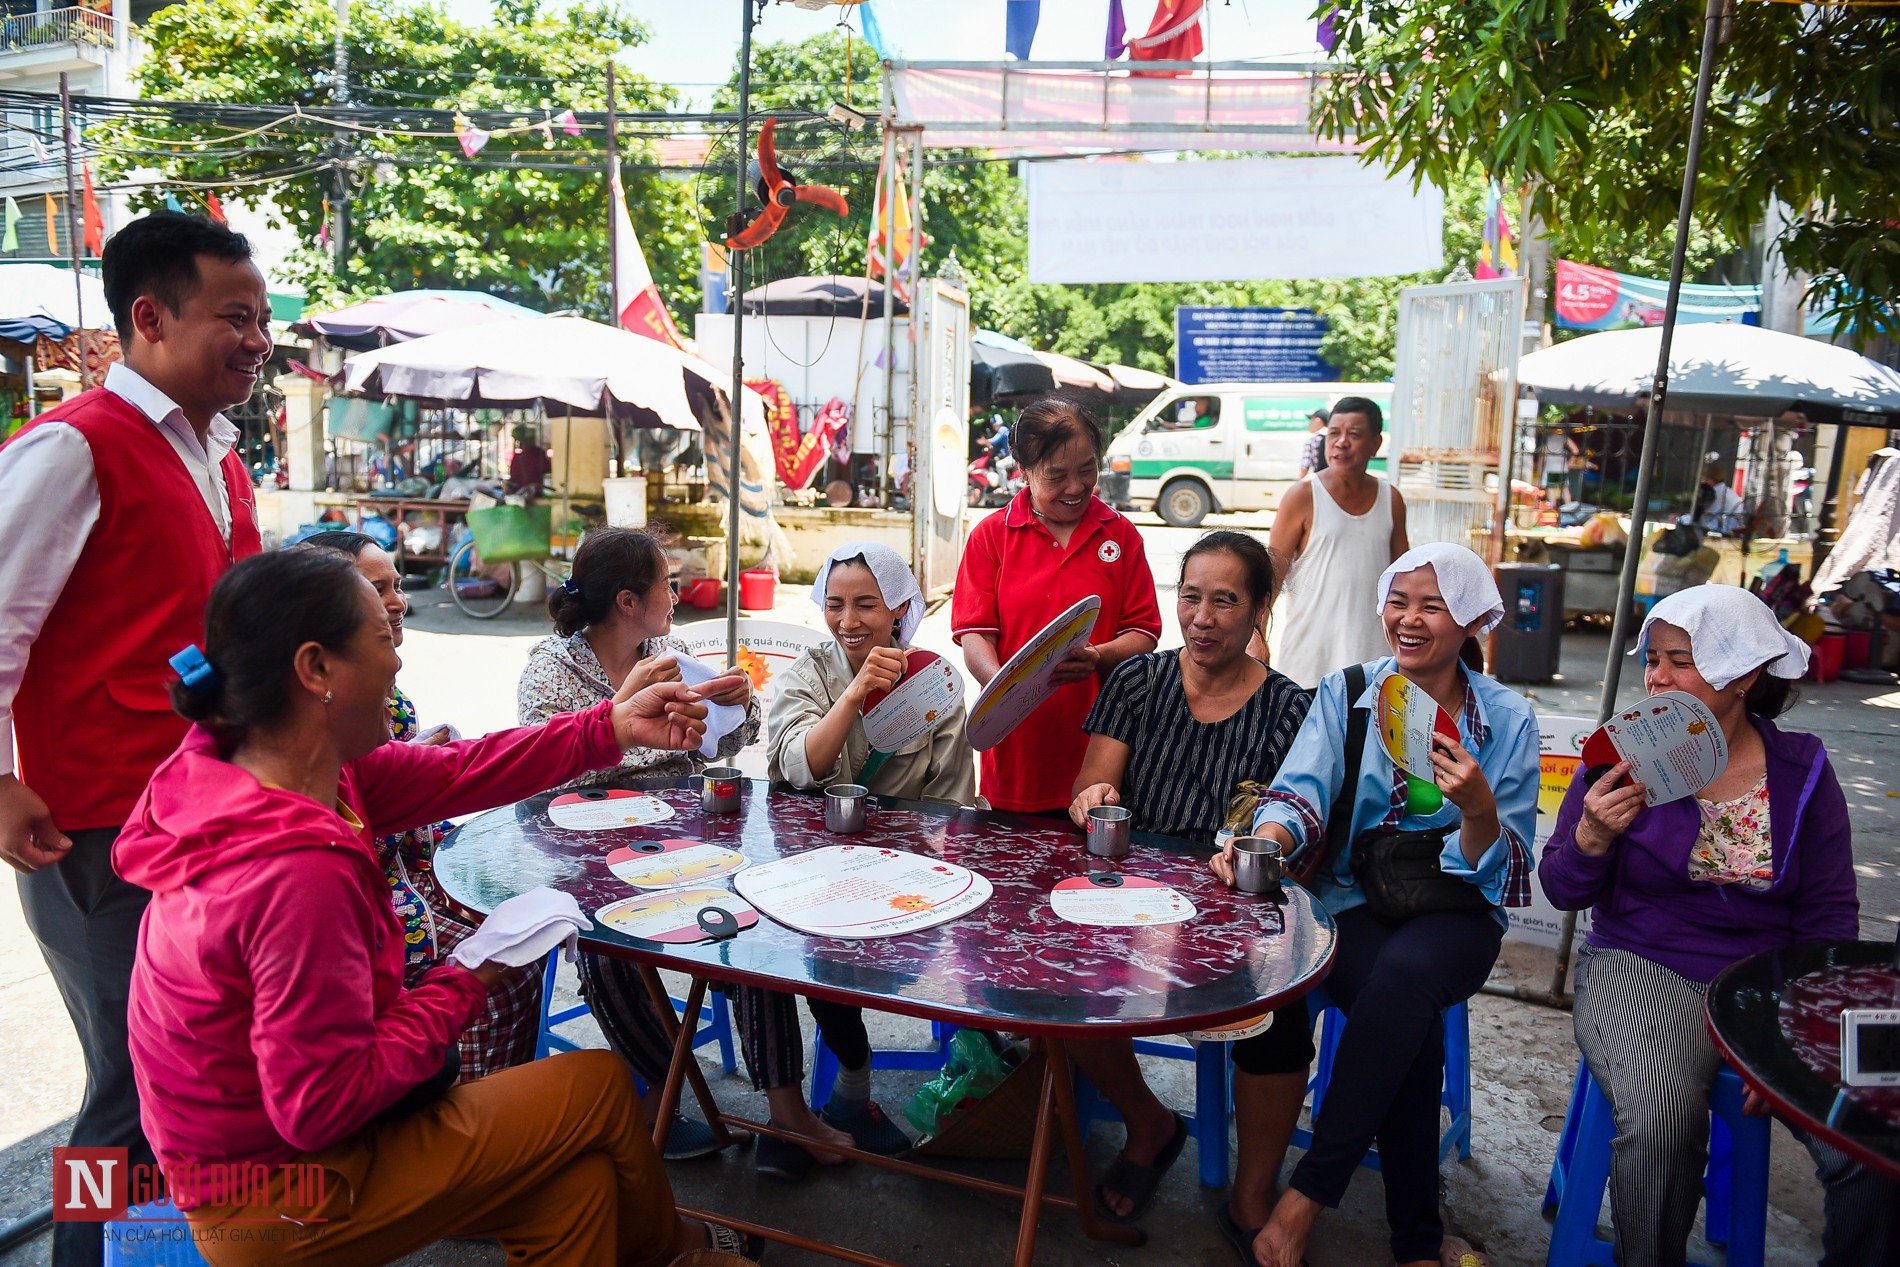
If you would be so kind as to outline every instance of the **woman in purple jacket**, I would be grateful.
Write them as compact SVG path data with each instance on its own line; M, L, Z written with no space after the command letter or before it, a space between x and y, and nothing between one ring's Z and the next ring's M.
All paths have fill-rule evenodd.
M1787 710L1808 659L1806 646L1780 628L1766 604L1739 588L1705 584L1668 596L1651 608L1639 637L1648 692L1683 691L1707 704L1723 730L1730 756L1723 774L1693 797L1645 808L1643 788L1627 781L1628 763L1578 774L1567 795L1538 871L1545 892L1559 909L1592 909L1592 929L1576 969L1575 1032L1587 1065L1615 1111L1611 1205L1622 1267L1681 1264L1700 1198L1708 1135L1706 1092L1721 1064L1703 1019L1706 986L1722 968L1749 955L1802 942L1857 938L1858 908L1845 797L1819 738L1781 730L1769 720ZM1882 1184L1819 1141L1805 1139L1826 1189L1826 1265L1892 1261L1877 1244Z

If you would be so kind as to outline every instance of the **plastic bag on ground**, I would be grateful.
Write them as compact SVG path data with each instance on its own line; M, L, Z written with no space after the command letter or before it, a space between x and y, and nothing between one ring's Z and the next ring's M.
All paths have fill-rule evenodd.
M979 1030L963 1029L951 1038L949 1057L937 1076L924 1084L905 1109L905 1117L914 1128L926 1135L937 1135L950 1115L965 1099L985 1097L1000 1084L1010 1071L1010 1066L997 1051L989 1035Z

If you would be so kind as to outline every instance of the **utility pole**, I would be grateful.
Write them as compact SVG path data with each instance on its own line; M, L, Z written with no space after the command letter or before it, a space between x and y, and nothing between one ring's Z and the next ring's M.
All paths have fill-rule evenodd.
M331 229L334 277L341 283L348 255L349 211L348 132L340 125L335 131L331 208L333 222ZM349 105L348 76L349 72L348 47L349 0L336 0L336 29L333 53L333 104L340 107Z
M728 668L737 667L740 560L741 436L743 421L744 366L742 332L746 250L730 250L728 254L733 298L732 380L729 401L730 447L728 481L727 635L728 639ZM739 71L735 209L732 234L743 228L747 194L748 150L747 138L749 109L751 36L755 20L752 0L740 0L742 36ZM707 453L709 466L715 458Z
M619 255L618 224L622 194L617 148L616 79L611 56L606 67L606 169L609 198L608 222L610 311L607 324L619 328L624 299L619 292Z
M89 390L92 386L88 357L83 308L84 286L81 272L82 242L75 170L75 135L68 73L62 72L59 79L59 87L62 111L62 132L65 184L65 217L67 224L68 252L74 279L76 336L81 390Z

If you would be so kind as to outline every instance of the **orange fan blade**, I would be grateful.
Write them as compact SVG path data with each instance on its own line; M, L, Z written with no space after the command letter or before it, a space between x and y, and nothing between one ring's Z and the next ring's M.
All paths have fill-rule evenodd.
M727 239L727 248L735 250L748 250L763 244L775 233L785 217L786 207L772 201L755 220L737 235Z
M811 203L830 210L841 217L848 217L849 213L846 197L839 191L828 187L799 185L795 187L794 196L797 201Z

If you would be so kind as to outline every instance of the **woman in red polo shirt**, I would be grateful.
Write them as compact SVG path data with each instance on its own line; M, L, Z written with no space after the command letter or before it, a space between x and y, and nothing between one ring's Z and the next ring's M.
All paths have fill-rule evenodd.
M1067 608L1091 594L1102 600L1090 645L1076 651L1058 670L1059 688L998 745L980 756L980 790L994 808L1007 811L1066 814L1089 737L1082 728L1102 682L1122 660L1154 650L1162 627L1154 583L1137 526L1094 495L1103 444L1099 425L1075 404L1050 396L1023 410L1011 444L1028 486L1001 513L989 515L971 534L959 570L952 607L953 637L961 647L965 666L979 684L987 684L1004 662Z

